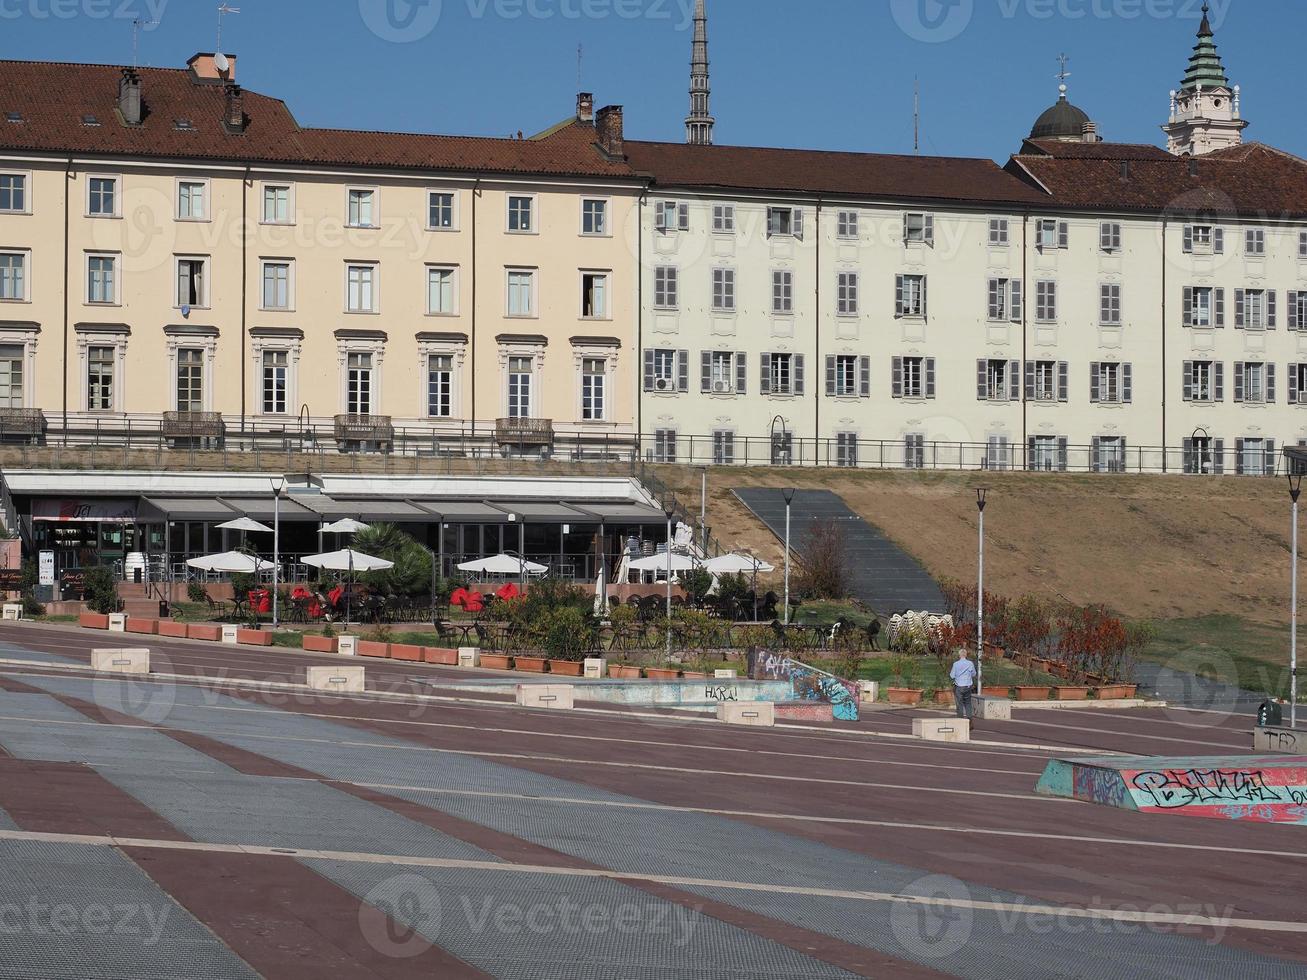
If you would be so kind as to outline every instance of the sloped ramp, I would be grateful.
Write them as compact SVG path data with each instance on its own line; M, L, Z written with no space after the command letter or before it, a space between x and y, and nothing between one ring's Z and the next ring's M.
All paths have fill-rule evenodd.
M854 596L876 612L886 615L909 610L943 613L944 601L938 585L914 558L890 541L881 530L854 513L839 495L827 490L800 490L795 495L791 509L791 551L803 558L810 528L819 522L836 521L845 531L845 543L851 574L851 588ZM785 532L785 502L782 490L767 488L738 488L733 490L735 496L783 542Z
M1307 826L1307 756L1264 756L1190 757L1097 757L1050 760L1035 790L1042 795L1069 798L1138 812Z

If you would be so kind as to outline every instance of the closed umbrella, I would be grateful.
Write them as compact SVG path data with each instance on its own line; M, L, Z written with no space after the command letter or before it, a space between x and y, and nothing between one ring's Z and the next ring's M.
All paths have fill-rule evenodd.
M351 587L353 583L353 572L358 571L374 571L387 570L395 567L393 562L349 549L334 552L308 556L302 559L304 564L323 569L341 571L347 571ZM347 613L346 626L350 624L352 599L352 588L347 593Z
M701 566L702 562L690 556L676 553L669 555L665 553L641 558L630 562L629 567L633 571L667 572L669 568L673 572L680 572L689 571Z

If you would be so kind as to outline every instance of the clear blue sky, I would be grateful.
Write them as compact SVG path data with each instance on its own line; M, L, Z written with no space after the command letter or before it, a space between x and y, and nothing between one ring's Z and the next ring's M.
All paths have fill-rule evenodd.
M1170 91L1181 79L1198 25L1200 0L708 0L717 142L892 152L911 152L913 79L920 77L924 153L1007 158L1041 111L1056 99L1057 54L1069 54L1071 99L1093 116L1108 139L1157 143ZM242 11L225 19L223 48L239 57L239 79L249 88L283 98L303 124L371 129L500 135L541 130L572 112L577 85L577 45L584 45L583 89L626 107L628 134L634 138L683 140L693 0L430 0L414 7L406 0L227 0ZM214 48L218 0L0 0L0 56L12 58L131 63L131 14L162 11L158 26L140 34L141 64L180 67L193 52ZM1242 85L1249 136L1307 156L1299 61L1307 31L1307 4L1299 0L1212 0L1218 44L1233 81Z

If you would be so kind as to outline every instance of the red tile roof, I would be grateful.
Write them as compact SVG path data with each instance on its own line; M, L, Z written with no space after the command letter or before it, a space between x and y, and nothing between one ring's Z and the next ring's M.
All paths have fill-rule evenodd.
M1047 197L1009 174L992 161L981 159L934 157L723 146L709 147L627 140L625 146L630 166L637 172L650 175L657 184L670 187L713 188L763 192L790 192L899 200L949 200L982 203L1035 204L1047 201Z
M1127 151L1112 155L1113 144L1099 144L1101 155L1091 158L1061 154L1057 149L1027 141L1022 153L1010 160L1007 170L1047 189L1057 204L1078 209L1184 213L1202 211L1272 220L1307 217L1307 161L1261 144L1249 144L1197 157L1192 158L1150 154L1142 157Z
M65 154L228 161L242 163L315 165L488 172L556 176L632 178L631 170L624 163L607 159L595 145L595 127L578 122L562 126L537 139L522 140L301 128L283 101L245 90L243 96L248 125L244 133L231 135L224 129L225 97L223 85L197 81L188 69L138 68L147 115L139 128L122 125L116 109L121 66L12 61L0 61L0 150ZM173 122L188 118L195 131L179 131ZM83 125L84 114L98 117L99 127ZM22 123L6 121L10 112L22 113Z
M1164 149L1150 144L1134 144L1103 142L1091 143L1063 141L1048 139L1033 140L1029 139L1023 141L1023 152L1056 157L1061 159L1170 160L1175 158Z

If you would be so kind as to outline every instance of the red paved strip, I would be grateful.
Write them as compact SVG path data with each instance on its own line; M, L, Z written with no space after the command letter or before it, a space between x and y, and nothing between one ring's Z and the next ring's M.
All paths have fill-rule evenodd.
M0 759L0 808L6 811L23 831L99 836L138 837L174 841L190 840L167 821L89 768L82 764Z
M411 931L362 903L356 896L291 858L170 851L129 847L122 850L176 900L261 975L278 980L446 980L480 979L490 976L439 947L418 939L413 944L403 943ZM416 955L396 956L383 951L388 948L399 948Z

